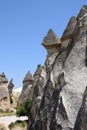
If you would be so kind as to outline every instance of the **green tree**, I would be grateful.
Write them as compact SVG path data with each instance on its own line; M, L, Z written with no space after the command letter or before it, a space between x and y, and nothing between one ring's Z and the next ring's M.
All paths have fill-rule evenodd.
M24 104L24 105L19 108L16 113L18 117L19 115L19 117L22 116L29 116L31 104L33 102L29 99L27 99Z
M31 105L32 101L29 99L27 99L24 105L26 116L29 116Z

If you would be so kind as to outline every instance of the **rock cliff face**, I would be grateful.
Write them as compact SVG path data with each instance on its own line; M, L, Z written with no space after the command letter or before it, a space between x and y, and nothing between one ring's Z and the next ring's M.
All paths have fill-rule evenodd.
M75 125L74 130L86 130L87 128L87 87L86 87L83 97L83 99L81 107L78 113Z
M0 109L4 111L11 109L10 108L10 101L8 89L7 85L8 81L8 80L4 73L0 74Z
M32 99L33 91L32 85L33 83L33 79L31 73L28 71L24 78L23 82L23 86L22 91L19 97L18 102L18 107L20 107L24 104L27 99Z
M29 122L29 126L28 130L81 130L87 130L87 115L86 106L87 108L86 101L86 93L85 88L87 85L87 5L86 5L84 6L83 6L79 13L77 17L72 17L69 22L61 38L58 38L55 34L51 29L49 30L47 35L43 40L42 45L46 48L47 52L47 56L46 61L44 67L40 66L38 66L36 73L37 71L37 73L34 78L33 86L34 90L33 95L33 99L30 114ZM82 97L83 93L85 95L82 104ZM75 123L75 128L74 126ZM84 93L85 90L85 94Z

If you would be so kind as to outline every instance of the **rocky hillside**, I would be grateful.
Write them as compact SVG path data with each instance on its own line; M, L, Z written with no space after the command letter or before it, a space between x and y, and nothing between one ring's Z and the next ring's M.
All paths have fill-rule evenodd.
M29 126L28 130L87 130L87 87L86 89L87 83L87 5L84 5L81 9L78 15L71 18L61 38L57 37L57 35L50 29L47 34L48 35L44 37L42 44L45 48L47 51L47 57L44 66L39 65L34 76L33 87L34 90L33 95L32 104L30 114L29 122Z

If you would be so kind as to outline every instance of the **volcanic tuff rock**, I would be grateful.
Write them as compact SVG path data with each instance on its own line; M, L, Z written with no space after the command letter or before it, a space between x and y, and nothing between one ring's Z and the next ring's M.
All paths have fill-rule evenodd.
M61 41L59 37L57 37L57 36L53 31L51 28L48 32L47 36L44 37L42 44L47 50L48 54L51 55L55 52L57 51L57 53L60 48L61 46Z
M85 90L85 94L84 93L85 88L87 85L87 5L86 5L84 6L83 6L79 13L77 17L72 17L69 22L60 40L55 34L54 34L52 30L49 30L47 35L42 42L47 51L47 56L46 61L44 67L40 66L39 66L37 70L41 69L40 70L40 72L37 78L34 78L33 86L34 88L32 104L30 113L29 124L28 130L73 130L71 129L80 130L87 130L87 117L86 119L87 114L86 107L87 107L86 102L86 92ZM82 96L83 94L85 95L82 103ZM75 123L75 127L74 129L74 125Z
M14 85L13 83L13 79L11 79L8 85L9 95L11 96Z
M24 78L23 82L23 86L21 94L19 96L18 103L18 107L20 107L25 103L26 99L32 99L33 91L32 85L33 83L33 79L31 73L28 71Z
M11 109L10 108L10 102L8 88L7 86L8 80L4 73L3 73L1 74L0 75L0 109L4 111Z
M87 87L86 87L83 97L83 99L81 107L78 113L77 118L75 125L74 130L87 130Z

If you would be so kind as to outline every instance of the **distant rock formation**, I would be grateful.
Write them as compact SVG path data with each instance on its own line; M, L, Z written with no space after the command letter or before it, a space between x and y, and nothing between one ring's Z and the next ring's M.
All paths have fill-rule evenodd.
M10 101L8 89L7 85L8 81L8 80L4 73L0 74L0 109L4 111L11 109L10 108Z
M15 92L13 91L10 98L11 102L10 100L11 104L11 109L17 109L17 105L20 93L19 92Z
M23 86L21 94L19 95L18 104L18 108L22 106L24 104L27 99L32 99L33 94L33 90L32 86L33 82L33 78L30 72L28 71L24 78L23 82Z
M81 8L81 9L77 17L72 17L69 22L61 38L58 38L51 29L48 31L47 35L43 40L42 45L46 48L47 52L47 56L46 61L44 66L39 65L34 76L33 87L34 88L33 95L32 103L29 120L29 124L28 130L81 130L87 130L87 115L86 106L87 108L86 99L86 90L84 95L85 86L87 86L87 5L86 5ZM82 96L84 93L83 104L82 101Z
M13 79L11 79L8 85L9 94L11 97L13 89L14 85L13 83Z

